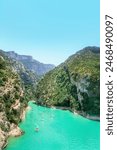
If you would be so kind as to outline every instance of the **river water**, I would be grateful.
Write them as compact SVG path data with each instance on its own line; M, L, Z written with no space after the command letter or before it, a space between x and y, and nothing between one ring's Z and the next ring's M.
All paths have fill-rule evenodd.
M26 116L25 120L20 124L21 129L25 130L25 135L15 138L10 138L8 144L7 148L4 150L99 150L100 148L100 123L98 122L89 120L82 117L78 115L74 115L74 114L68 111L61 110L49 108L38 106L31 102L29 102L29 106L32 108L26 114ZM35 131L36 128L39 128L39 132Z

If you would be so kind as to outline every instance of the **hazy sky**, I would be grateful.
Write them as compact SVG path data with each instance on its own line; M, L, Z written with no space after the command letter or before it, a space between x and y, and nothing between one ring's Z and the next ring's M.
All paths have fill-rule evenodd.
M47 63L51 63L56 65L62 62L69 56L85 46L99 46L100 42L99 35L100 37L100 13L99 0L0 0L0 49L8 51L12 50L20 54L32 55L33 57L41 62Z

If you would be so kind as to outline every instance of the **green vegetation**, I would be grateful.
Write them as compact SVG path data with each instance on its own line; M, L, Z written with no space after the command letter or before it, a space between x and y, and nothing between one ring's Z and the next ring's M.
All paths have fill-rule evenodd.
M0 51L0 149L2 146L3 148L6 143L7 139L9 135L9 131L16 127L18 127L17 126L23 118L24 112L26 108L28 105L28 101L30 100L34 100L35 98L35 91L38 79L39 79L39 76L37 75L29 69L21 62L16 59L9 56L9 51L8 53L1 50ZM22 57L24 56L22 56L16 54L17 56ZM27 56L24 57L27 57L27 62L29 57ZM49 68L45 69L45 71L49 69ZM50 68L51 70L51 65Z
M5 118L7 122L18 124L21 120L21 115L24 110L27 106L27 104L31 97L32 99L33 97L31 92L32 84L27 84L21 79L19 74L15 71L14 70L13 65L14 61L13 61L6 56L5 56L3 51L0 51L0 111L1 115L3 113ZM5 132L6 131L6 127L3 127L3 126L3 122L0 122L0 125L2 129L4 128ZM7 129L8 131L8 128Z
M39 77L29 70L25 68L25 67L22 63L8 57L4 51L0 50L0 119L0 124L1 134L7 138L7 134L9 130L12 123L18 125L22 118L23 111L27 106L29 100L34 100L36 95L38 105L53 106L68 107L72 110L77 111L83 115L100 116L100 92L99 88L100 80L100 57L99 48L95 47L87 47L68 58L66 61L43 76L39 80ZM39 81L37 85L37 80Z
M99 90L100 90L99 86L100 80L100 51L98 47L87 47L82 50L78 52L70 57L63 63L45 75L39 82L37 88L36 97L37 95L37 103L41 105L52 106L61 106L70 107L71 109L76 110L86 115L88 114L90 115L99 116L100 112L100 94Z

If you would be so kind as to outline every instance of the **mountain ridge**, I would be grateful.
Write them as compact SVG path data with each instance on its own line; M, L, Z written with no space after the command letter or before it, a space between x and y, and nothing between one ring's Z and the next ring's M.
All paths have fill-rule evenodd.
M9 136L19 136L23 133L20 128L19 129L18 125L22 120L26 110L28 103L29 100L34 100L35 98L35 90L37 83L41 76L35 73L22 62L24 60L25 63L34 62L35 64L35 60L33 60L32 56L18 55L17 53L13 52L8 53L2 50L0 50L0 149L4 148L6 146L7 140ZM47 69L40 75L45 74L48 70ZM39 64L38 60L37 62L37 66ZM43 70L44 66L42 66Z
M100 79L100 48L98 47L86 47L71 56L64 62L48 73L39 81L37 88L37 99L38 97L37 103L41 105L50 106L55 106L70 107L73 111L77 111L82 115L88 118L93 117L91 118L95 118L99 117L100 113L100 93L99 89Z
M7 56L5 51L0 50L0 109L0 148L2 148L6 145L7 139L10 135L11 131L15 128L19 130L19 134L23 134L18 127L19 122L22 120L22 114L25 114L25 110L27 106L28 101L32 99L35 100L38 105L42 105L48 107L54 106L58 108L67 109L73 112L77 112L81 115L87 118L94 120L99 120L100 114L100 55L100 47L86 47L72 55L64 62L59 65L48 72L41 75L41 78L38 78L33 72L26 68L22 62ZM21 55L24 62L28 60L33 61L33 58L30 56ZM15 52L10 52L13 54ZM12 56L15 57L17 56ZM38 80L38 85L37 83ZM36 100L35 98L36 95Z
M31 71L37 74L38 75L42 75L51 70L55 67L53 64L45 64L38 61L34 59L33 58L32 56L28 55L20 55L13 51L8 51L6 52L7 56L20 62L23 63L24 66Z

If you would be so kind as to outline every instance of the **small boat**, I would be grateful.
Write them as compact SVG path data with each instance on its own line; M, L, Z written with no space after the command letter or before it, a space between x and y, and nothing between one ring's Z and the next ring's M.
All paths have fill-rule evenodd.
M38 126L37 128L36 126L35 131L38 132L39 130Z

